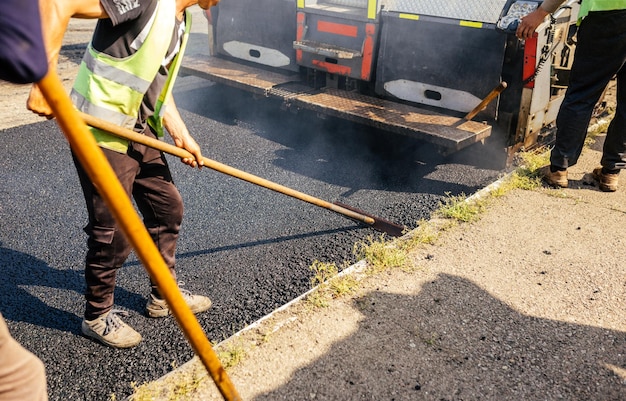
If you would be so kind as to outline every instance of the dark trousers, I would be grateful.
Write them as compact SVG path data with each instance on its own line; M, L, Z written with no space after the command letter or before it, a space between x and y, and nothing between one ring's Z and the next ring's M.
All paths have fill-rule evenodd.
M131 143L126 154L103 149L105 155L116 174L127 194L133 198L143 218L144 223L170 270L175 278L175 250L183 214L182 199L172 180L171 174L165 158L161 152L138 144ZM89 221L84 231L88 234L88 249L85 262L86 298L85 318L91 320L112 309L114 301L113 297L117 272L131 252L131 247L103 200L74 155L74 162L76 166L87 206ZM152 292L156 294L156 286L152 283ZM146 135L155 136L148 129Z
M608 129L601 161L602 166L609 169L624 168L626 145L626 70L624 66L626 62L626 10L591 12L582 22L577 35L578 39L568 87L556 121L557 127L556 141L550 160L552 165L563 168L575 165L582 151L588 127L594 108L610 80L615 76L617 77L617 106L614 117Z

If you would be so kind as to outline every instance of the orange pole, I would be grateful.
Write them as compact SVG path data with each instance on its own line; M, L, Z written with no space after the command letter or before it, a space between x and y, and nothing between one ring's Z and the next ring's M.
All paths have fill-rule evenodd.
M188 340L208 371L225 400L239 401L241 398L220 362L201 326L185 301L176 283L149 234L97 143L71 102L55 72L49 72L42 80L37 83L52 110L72 149L94 184L97 188L148 272L157 285Z

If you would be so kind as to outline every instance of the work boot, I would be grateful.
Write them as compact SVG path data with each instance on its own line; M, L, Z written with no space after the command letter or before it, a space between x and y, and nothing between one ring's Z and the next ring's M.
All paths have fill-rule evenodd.
M188 290L181 288L179 288L184 298L191 310L194 314L202 312L207 310L211 307L212 303L208 297L200 295L194 295ZM160 317L164 317L170 314L171 312L165 299L158 298L158 297L151 293L146 307L146 311L149 317L157 318Z
M559 170L552 172L549 165L542 167L539 171L543 181L552 187L557 188L568 188L568 181L567 170Z
M594 179L598 182L600 190L607 192L614 192L617 190L618 186L619 173L612 174L603 172L602 167L598 167L593 170L593 175Z
M104 344L114 348L128 348L133 347L140 343L142 339L141 335L131 327L122 321L118 315L128 316L128 313L120 310L112 310L104 314L93 320L83 320L82 325L82 332L84 335L99 341Z

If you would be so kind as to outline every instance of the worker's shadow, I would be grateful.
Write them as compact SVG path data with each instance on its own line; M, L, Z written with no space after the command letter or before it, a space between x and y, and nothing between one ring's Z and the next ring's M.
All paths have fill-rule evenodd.
M2 271L2 280L0 280L0 311L6 319L18 322L26 322L37 326L46 327L59 330L76 332L80 326L81 317L66 310L55 308L46 302L46 298L55 298L61 295L64 289L81 294L82 290L80 284L84 281L80 273L73 270L58 270L51 267L43 261L30 255L0 246L0 271Z
M70 44L64 44L61 48L59 54L60 57L78 65L81 63L83 56L88 45L85 41L84 43Z
M4 247L0 241L0 270L2 277L0 281L0 313L9 321L28 323L37 326L79 334L84 308L84 275L82 270L78 271L72 269L60 270L52 267L42 260L25 253ZM134 294L128 294L122 289L116 288L116 302L121 302L123 306L130 306L136 310L135 304L141 303L144 298ZM63 309L51 305L64 304Z
M353 305L363 314L356 332L330 347L323 355L310 364L295 371L285 385L269 393L258 396L254 400L299 399L344 399L348 393L350 399L443 400L479 399L492 400L539 400L556 399L579 400L626 400L626 332L535 317L520 313L464 278L445 274L422 286L418 294L410 295L373 291L356 300Z

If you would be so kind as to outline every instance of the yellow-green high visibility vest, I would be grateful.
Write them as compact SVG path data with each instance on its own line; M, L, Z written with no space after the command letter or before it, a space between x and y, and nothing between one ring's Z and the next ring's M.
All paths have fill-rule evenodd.
M140 107L145 94L156 76L169 48L175 27L176 0L159 0L155 11L154 20L144 41L136 52L128 57L116 58L95 50L90 42L79 69L78 74L70 95L74 104L80 111L108 121L128 129L133 129L137 121ZM174 83L174 76L179 67L191 24L190 14L186 13L185 32L180 50L169 69L169 75L157 104L157 112L164 109L162 104ZM123 153L128 150L128 141L98 129L89 127L101 147ZM162 136L162 124L160 120L156 125L158 135ZM156 119L163 118L161 113Z
M626 0L583 0L580 7L578 18L579 21L586 16L589 12L598 11L606 11L615 10L626 9Z
M148 123L155 131L159 137L162 137L164 132L163 122L163 118L166 108L166 101L170 94L174 86L174 82L178 74L179 69L182 62L182 58L187 44L192 21L191 14L185 12L185 29L179 51L170 65L167 81L157 101L154 114L148 118Z

